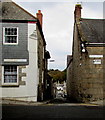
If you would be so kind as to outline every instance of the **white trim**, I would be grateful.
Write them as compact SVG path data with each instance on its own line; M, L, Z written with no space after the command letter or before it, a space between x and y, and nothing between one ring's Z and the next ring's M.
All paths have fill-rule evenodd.
M3 27L3 44L6 45L18 45L18 32L19 30L18 29L20 28L16 27ZM17 36L16 34L17 38L16 43L6 43L5 40L5 28L17 28Z
M18 45L18 43L2 43L5 45Z
M4 66L2 66L2 86L4 83Z
M2 85L6 86L4 85L8 86L13 85L19 85L19 67L17 65L17 82L15 83L4 83L4 66L2 66Z
M85 43L88 44L105 44L105 43Z
M44 83L44 71L42 71L42 83Z
M90 58L103 58L103 55L89 55Z
M4 59L4 62L27 62L27 59Z

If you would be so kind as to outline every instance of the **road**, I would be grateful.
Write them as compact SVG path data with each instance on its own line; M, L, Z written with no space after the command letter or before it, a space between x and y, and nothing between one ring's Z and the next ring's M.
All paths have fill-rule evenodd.
M37 105L32 106L28 105L3 105L2 108L2 118L5 119L10 119L14 118L21 119L27 119L31 120L32 119L36 119L34 120L45 118L45 119L50 118L54 120L55 117L57 120L62 118L62 120L66 119L70 120L75 119L81 118L81 120L84 119L82 120L88 119L90 120L90 118L93 120L96 118L96 119L101 118L99 119L103 118L103 108L102 106L90 105L83 104L71 103L65 103L60 101L62 100L57 100L57 99L45 105L41 105L35 106Z

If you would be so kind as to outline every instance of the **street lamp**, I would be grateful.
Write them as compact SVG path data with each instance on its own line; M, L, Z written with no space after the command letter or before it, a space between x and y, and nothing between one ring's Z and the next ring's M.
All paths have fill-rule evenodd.
M49 60L49 62L55 62L55 60Z
M52 59L47 62L51 63L54 63L55 61L56 60ZM49 63L48 65L48 70L49 68Z

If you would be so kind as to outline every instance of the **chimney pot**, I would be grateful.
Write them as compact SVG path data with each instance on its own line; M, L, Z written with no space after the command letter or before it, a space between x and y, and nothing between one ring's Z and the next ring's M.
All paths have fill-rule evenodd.
M38 10L38 13L41 13L41 10Z
M79 21L81 17L81 11L82 7L81 4L76 4L75 7L74 15L75 19L75 21Z

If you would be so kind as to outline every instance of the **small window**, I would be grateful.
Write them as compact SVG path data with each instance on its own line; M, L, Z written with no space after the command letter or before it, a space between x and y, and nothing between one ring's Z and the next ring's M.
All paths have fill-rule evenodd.
M16 27L7 27L3 28L3 43L6 44L12 44L15 45L13 44L18 44L18 28Z
M93 62L93 64L101 64L101 59L94 59Z
M4 65L3 74L3 85L17 85L18 83L18 71L17 66L11 65L6 65L5 67Z

